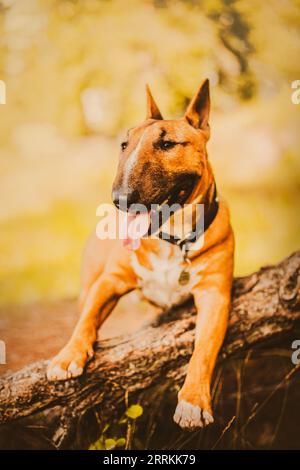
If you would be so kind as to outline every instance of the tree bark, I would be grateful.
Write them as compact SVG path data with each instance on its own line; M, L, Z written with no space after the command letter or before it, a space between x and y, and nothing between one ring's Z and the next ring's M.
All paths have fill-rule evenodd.
M76 433L80 431L80 421L95 408L100 409L100 419L104 422L111 419L117 412L126 394L138 394L153 386L178 383L182 382L193 347L195 320L195 307L191 301L182 306L162 314L155 323L134 334L98 342L95 348L95 356L88 365L83 376L64 382L48 382L45 374L47 361L36 362L15 373L4 376L0 382L0 437L10 430L16 430L26 422L32 430L37 423L44 428L46 439L50 447L59 448L76 447ZM300 252L296 252L276 266L268 266L249 276L235 279L232 294L232 305L228 330L223 347L219 356L219 361L224 361L229 356L260 345L266 347L272 342L291 334L300 324Z

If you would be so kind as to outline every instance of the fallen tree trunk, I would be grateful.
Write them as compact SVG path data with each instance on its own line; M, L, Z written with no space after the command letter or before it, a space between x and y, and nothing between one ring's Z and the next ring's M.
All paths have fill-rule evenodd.
M28 366L13 374L4 376L0 382L0 435L11 429L17 429L23 422L30 423L31 429L37 421L44 429L50 446L58 448L74 447L75 435L80 426L80 419L97 406L104 422L112 418L127 393L139 393L152 386L159 384L182 382L193 346L195 321L195 309L191 301L185 305L165 313L152 325L141 330L137 333L103 341L96 345L95 358L89 363L84 376L64 382L48 382L45 374L47 361L41 361ZM275 266L265 267L250 276L234 279L233 296L229 327L219 360L223 361L230 355L258 345L265 345L291 333L300 323L300 251Z

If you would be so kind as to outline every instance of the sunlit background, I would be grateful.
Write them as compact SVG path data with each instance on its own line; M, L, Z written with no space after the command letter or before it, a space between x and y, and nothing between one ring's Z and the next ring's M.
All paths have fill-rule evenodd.
M267 2L256 0L211 0L205 1L123 0L1 0L0 5L0 78L7 86L6 105L0 105L0 220L1 226L0 265L2 305L74 297L78 292L80 259L84 240L97 223L96 208L101 202L110 201L110 189L116 166L121 138L126 128L141 122L145 116L145 84L149 83L164 116L169 118L181 116L188 101L204 78L210 78L212 101L210 157L215 170L218 188L229 201L236 238L236 275L242 275L279 260L299 247L299 216L300 172L299 141L300 107L291 102L291 82L300 78L300 2L295 0L274 0Z

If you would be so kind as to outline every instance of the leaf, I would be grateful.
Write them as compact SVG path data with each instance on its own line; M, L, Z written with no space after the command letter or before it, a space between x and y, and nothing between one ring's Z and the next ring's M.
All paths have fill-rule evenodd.
M104 450L105 448L104 444L103 443L103 439L101 436L95 443L90 445L89 450Z
M126 442L126 439L124 438L120 438L118 439L117 440L116 445L117 447L121 447L125 446Z
M125 414L130 418L134 420L141 416L143 414L143 410L142 406L138 405L132 405L127 409Z
M105 448L106 450L110 450L115 448L117 444L117 441L115 439L109 438L107 439L105 439Z

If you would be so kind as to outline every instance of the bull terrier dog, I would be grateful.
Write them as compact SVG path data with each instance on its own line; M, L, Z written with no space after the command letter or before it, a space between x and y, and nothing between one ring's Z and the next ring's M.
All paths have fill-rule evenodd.
M82 375L86 362L93 356L93 345L97 337L97 331L114 308L120 297L135 289L139 289L144 297L153 303L164 308L180 304L192 296L197 310L197 315L194 350L189 363L184 383L178 394L178 402L173 419L184 429L189 430L205 426L213 422L210 384L217 356L223 341L228 322L233 274L234 238L227 205L217 192L216 185L206 149L206 144L210 136L209 118L210 104L209 81L205 80L188 106L183 118L172 120L164 120L147 86L147 117L142 124L129 130L126 139L121 145L119 163L112 190L112 197L117 213L121 213L121 202L126 199L127 205L142 204L147 208L147 227L151 225L151 206L175 203L193 208L197 204L202 204L204 216L203 231L194 231L177 235L175 222L171 216L169 237L153 236L131 237L128 229L126 239L100 240L95 233L91 235L84 251L81 280L81 291L79 300L80 318L68 343L50 363L47 372L48 380L64 380ZM128 226L145 217L144 213L129 218Z

